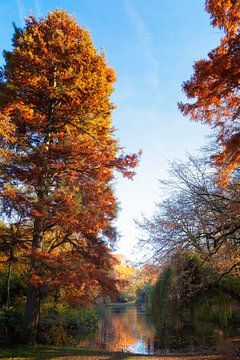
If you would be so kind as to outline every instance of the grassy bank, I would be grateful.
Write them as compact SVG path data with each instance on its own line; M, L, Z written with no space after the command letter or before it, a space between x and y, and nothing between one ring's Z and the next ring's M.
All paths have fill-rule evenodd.
M211 353L207 354L190 354L182 355L178 354L161 356L151 356L133 355L129 353L119 353L115 352L99 351L67 347L63 348L55 347L37 346L32 347L22 347L11 349L0 349L0 359L8 360L13 359L34 359L38 360L42 359L77 360L113 360L118 359L135 360L141 360L148 359L155 360L159 359L174 360L186 359L197 360L225 360L236 359L234 351L230 351L222 352L222 354Z

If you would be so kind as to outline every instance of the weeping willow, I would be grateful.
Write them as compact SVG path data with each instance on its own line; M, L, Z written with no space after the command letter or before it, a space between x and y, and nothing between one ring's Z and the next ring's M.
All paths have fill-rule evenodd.
M194 254L181 253L176 255L172 260L169 266L164 269L150 294L150 310L155 324L157 328L165 329L168 328L181 329L187 326L189 328L198 322L215 323L222 327L227 327L233 315L233 300L232 293L238 291L240 284L240 279L235 279L231 282L230 276L223 281L221 286L215 282L219 275L211 269L201 265L200 259Z

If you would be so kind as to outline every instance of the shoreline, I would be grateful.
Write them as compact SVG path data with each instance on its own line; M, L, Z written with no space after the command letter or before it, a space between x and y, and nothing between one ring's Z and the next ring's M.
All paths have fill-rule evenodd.
M73 347L60 347L39 345L26 347L20 346L12 348L0 347L0 359L6 360L15 359L45 359L78 360L116 360L114 359L139 360L149 359L156 360L182 360L186 359L195 360L232 360L240 358L240 353L238 354L240 347L240 342L235 342L237 343L227 344L228 346L217 349L213 349L205 352L183 354L179 353L173 353L164 355L150 355L136 354L121 352L112 352L101 350L86 349Z

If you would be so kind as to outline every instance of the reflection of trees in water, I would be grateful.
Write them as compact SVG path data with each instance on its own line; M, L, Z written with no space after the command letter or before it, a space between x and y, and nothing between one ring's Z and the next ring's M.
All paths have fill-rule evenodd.
M188 311L168 312L168 320L161 322L159 317L155 317L150 321L145 312L144 308L125 305L119 306L107 306L101 310L101 316L99 322L98 332L93 341L85 341L80 344L87 347L106 349L112 351L130 350L131 351L142 351L146 353L161 352L170 350L184 351L191 351L203 349L202 347L221 342L224 335L223 331L212 324L201 322L190 322L191 315Z
M194 309L186 309L182 308L177 311L173 309L166 314L163 320L155 311L153 316L153 320L156 330L156 334L154 340L154 350L164 350L169 349L172 351L176 350L179 351L192 351L203 348L203 347L220 343L227 334L215 324L210 322L198 321L194 319Z
M146 317L143 311L134 306L120 305L122 306L114 306L108 309L105 314L102 315L99 324L100 333L97 342L103 346L110 350L125 350L129 348L142 341L147 349L149 343L153 343L154 333L154 327L146 321Z
M225 331L227 327L231 327L230 321L232 314L232 297L223 289L214 285L214 277L207 267L203 267L198 256L187 253L178 253L172 258L170 263L162 272L151 294L151 304L152 317L156 330L156 337L154 343L154 347L158 349L163 349L168 348L172 350L184 350L195 349L219 343L221 339L217 334L225 335ZM211 278L208 277L210 272Z

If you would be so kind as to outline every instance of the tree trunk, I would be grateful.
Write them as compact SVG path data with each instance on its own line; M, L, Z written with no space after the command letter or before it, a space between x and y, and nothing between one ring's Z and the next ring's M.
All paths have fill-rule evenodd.
M54 304L53 309L55 309L56 311L58 303L59 302L60 294L60 286L59 286L56 291L54 295Z
M8 273L7 278L7 292L6 307L8 310L10 303L10 293L11 281L12 265L12 258L10 258L9 261Z
M28 344L33 344L36 342L38 322L39 322L40 304L40 288L31 283L29 283L28 287L26 304L25 305L25 309L24 313L22 326L21 341ZM42 245L42 228L40 219L35 219L34 226L32 248L34 250L41 249ZM41 275L41 265L34 257L31 261L31 268L30 270L32 274L33 270L35 274Z
M36 342L37 334L37 330L39 319L40 304L39 297L39 289L34 286L35 285L30 284L28 288L27 298L23 320L21 337L24 343L26 343L30 345L32 345Z
M40 288L35 286L30 283L28 289L27 297L23 319L22 330L22 339L25 343L32 344L36 343L37 335L37 330L39 321L40 307ZM32 250L42 250L43 232L43 220L40 218L35 218L33 230ZM38 200L40 203L47 196L50 186L49 182L50 180L48 176L43 176L39 184L37 195ZM46 128L45 133L44 143L48 145L53 140L50 140L50 136L52 124L53 106L50 100L47 119L47 124ZM31 262L31 273L33 272L37 275L41 276L41 263L33 258ZM43 174L47 175L48 162L43 156L41 165ZM53 79L53 85L55 88L55 70L54 68Z

